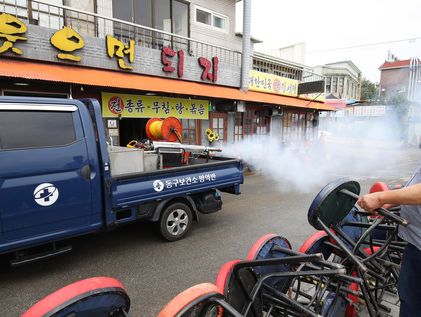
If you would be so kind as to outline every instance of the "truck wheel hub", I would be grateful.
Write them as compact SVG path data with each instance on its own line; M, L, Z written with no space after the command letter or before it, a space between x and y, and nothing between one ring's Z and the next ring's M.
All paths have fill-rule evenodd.
M169 216L167 220L167 231L173 235L178 235L185 231L186 228L189 220L187 215L185 211L181 209L175 209Z

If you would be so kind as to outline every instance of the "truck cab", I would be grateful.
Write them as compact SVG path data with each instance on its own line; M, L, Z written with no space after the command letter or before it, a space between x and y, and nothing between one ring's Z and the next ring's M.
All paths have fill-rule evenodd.
M91 231L102 226L102 201L100 192L101 180L93 126L85 107L80 101L74 100L19 98L3 98L0 103L0 202L0 250L5 251L23 247L46 241L53 235L57 238L76 235Z

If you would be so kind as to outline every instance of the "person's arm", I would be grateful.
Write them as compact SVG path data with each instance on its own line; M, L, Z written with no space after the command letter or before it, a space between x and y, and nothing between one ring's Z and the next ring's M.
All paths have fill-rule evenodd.
M362 208L368 211L373 213L377 209L385 204L400 205L421 205L421 183L399 189L387 191L377 192L365 195L360 198L357 202Z

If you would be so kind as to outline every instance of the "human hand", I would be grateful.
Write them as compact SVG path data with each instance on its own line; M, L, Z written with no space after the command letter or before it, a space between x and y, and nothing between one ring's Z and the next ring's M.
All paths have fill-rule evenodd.
M358 199L357 203L360 207L373 214L377 213L375 212L378 208L382 207L383 203L380 199L380 194L381 193L378 192L369 194L363 196Z

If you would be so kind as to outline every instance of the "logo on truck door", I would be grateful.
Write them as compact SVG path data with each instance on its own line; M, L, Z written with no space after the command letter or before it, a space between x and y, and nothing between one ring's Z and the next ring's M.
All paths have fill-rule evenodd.
M33 195L36 203L42 206L49 206L54 204L57 200L59 196L59 192L57 188L52 184L48 183L44 183L39 185L35 188Z
M160 180L155 180L153 183L153 187L155 191L160 192L164 189L164 183Z

